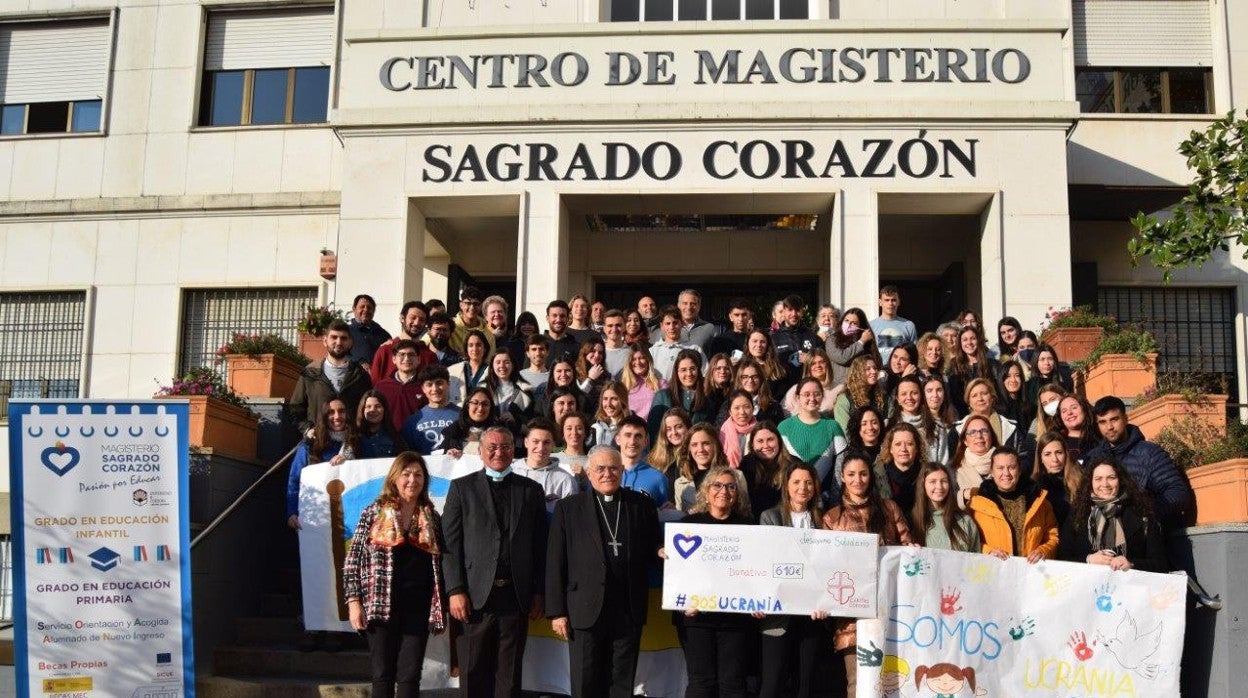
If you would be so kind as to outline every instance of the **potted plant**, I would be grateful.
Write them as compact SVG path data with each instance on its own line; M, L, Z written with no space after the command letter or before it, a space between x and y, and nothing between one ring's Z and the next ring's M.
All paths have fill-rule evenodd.
M1156 440L1186 472L1196 497L1196 525L1248 522L1248 426L1234 419L1227 428L1219 429L1194 417L1185 417L1162 431Z
M244 460L254 460L256 456L258 416L249 409L246 402L226 385L222 374L207 367L195 368L173 381L171 385L161 387L153 397L185 399L190 402L189 443L194 448L202 448Z
M1106 334L1085 360L1074 367L1080 369L1084 394L1090 403L1108 394L1123 397L1133 397L1154 386L1156 382L1156 363L1159 346L1152 334L1138 327L1127 327L1115 332Z
M1053 347L1061 361L1072 364L1084 360L1099 343L1106 332L1116 332L1118 328L1116 319L1110 316L1096 314L1090 306L1085 305L1072 308L1049 309L1042 324L1042 342Z
M344 314L331 303L323 306L312 304L306 306L304 314L297 324L297 328L300 334L299 351L313 361L321 361L328 355L321 337L334 320L344 320Z
M323 278L330 281L335 281L338 263L337 256L332 250L323 247L320 251L319 275Z
M290 398L298 381L301 370L310 360L292 344L275 333L259 334L237 333L217 350L218 361L225 361L227 384L232 391L245 397L271 397Z
M1166 427L1188 416L1204 422L1217 429L1226 428L1227 382L1224 375L1193 372L1165 372L1158 375L1156 385L1142 392L1131 405L1129 415L1131 423L1139 427L1146 439L1155 440Z

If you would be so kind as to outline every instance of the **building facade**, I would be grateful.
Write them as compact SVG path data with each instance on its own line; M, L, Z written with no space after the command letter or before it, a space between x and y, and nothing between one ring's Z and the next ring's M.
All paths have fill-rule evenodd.
M1235 395L1245 396L1247 266L1238 248L1163 285L1156 269L1130 266L1128 216L1172 204L1191 178L1176 148L1189 132L1248 102L1248 41L1248 5L1208 0L400 0L314 2L207 0L19 0L0 10L0 322L0 397L145 397L183 369L202 364L230 331L292 328L302 306L370 293L379 300L377 318L391 329L405 299L440 297L471 280L542 316L547 301L582 292L618 303L691 285L740 293L789 289L871 314L882 282L903 288L903 313L924 325L970 306L989 321L1009 314L1036 329L1050 307L1084 303L1156 326L1173 367L1224 372ZM329 283L317 275L321 249L337 252L338 276Z

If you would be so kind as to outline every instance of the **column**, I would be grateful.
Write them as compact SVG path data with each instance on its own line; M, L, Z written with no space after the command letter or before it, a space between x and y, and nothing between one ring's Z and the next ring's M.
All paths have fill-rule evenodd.
M985 325L983 331L986 336L995 338L995 327L997 320L1005 316L1006 294L1004 275L1002 213L1001 193L997 192L989 202L981 214L980 259L980 285L981 297L978 302L981 317Z
M555 299L566 299L569 250L569 214L559 194L552 190L527 191L521 201L517 241L516 298L516 313L526 310L534 313L540 323L544 323L546 304Z
M843 191L837 198L834 212L839 213L833 223L830 247L832 289L829 297L843 310L853 307L860 307L870 319L878 314L877 302L879 286L879 229L877 192L869 189Z

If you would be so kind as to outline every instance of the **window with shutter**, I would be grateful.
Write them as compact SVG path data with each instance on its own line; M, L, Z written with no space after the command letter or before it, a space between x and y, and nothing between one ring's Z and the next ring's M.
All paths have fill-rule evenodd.
M97 132L101 130L101 119L110 66L110 26L107 18L96 19L0 24L0 135L81 132Z

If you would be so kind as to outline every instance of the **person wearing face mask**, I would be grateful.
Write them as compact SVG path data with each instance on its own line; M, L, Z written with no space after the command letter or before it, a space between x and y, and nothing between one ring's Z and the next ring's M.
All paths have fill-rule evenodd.
M849 368L854 359L864 354L877 356L879 351L875 343L875 338L864 312L859 308L854 307L845 311L838 326L825 343L825 349L832 362L832 379L835 384L844 383L849 372Z
M1025 379L1030 380L1032 373L1032 363L1040 343L1035 333L1029 330L1024 330L1019 335L1016 345L1016 351L1013 358L1023 366Z
M1059 384L1046 384L1038 389L1034 404L1036 405L1035 417L1028 431L1033 437L1037 437L1041 434L1052 431L1060 431L1060 421L1057 416L1060 400L1070 394Z
M1148 497L1118 460L1107 452L1090 459L1089 474L1075 496L1071 515L1062 528L1058 558L1068 561L1104 565L1118 572L1133 569L1150 572L1169 572L1163 534Z
M840 320L840 311L835 305L827 304L822 304L816 315L816 330L819 337L824 343L834 334L836 326Z
M1034 403L1041 386L1056 384L1060 386L1068 393L1074 392L1073 375L1070 367L1060 361L1055 349L1047 344L1040 344L1031 359L1030 366L1029 388L1032 392L1032 399Z

